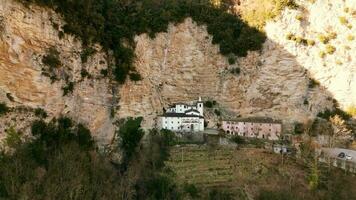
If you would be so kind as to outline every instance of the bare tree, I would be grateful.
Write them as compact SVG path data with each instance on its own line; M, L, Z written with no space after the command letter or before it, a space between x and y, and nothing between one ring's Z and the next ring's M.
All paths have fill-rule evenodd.
M351 132L352 132L347 126L345 120L342 119L339 115L335 115L335 116L329 118L330 123L331 121L333 131L332 132L329 139L329 146L330 148L334 147L335 143L335 139L346 139L351 138Z

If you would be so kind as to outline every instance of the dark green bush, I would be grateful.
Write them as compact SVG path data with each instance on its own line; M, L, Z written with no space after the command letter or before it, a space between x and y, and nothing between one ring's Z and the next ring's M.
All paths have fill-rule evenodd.
M70 83L66 83L68 84L62 88L63 92L63 96L65 96L73 92L74 88L74 82L68 82Z
M9 109L5 103L0 103L0 116L6 114L9 110Z
M101 69L100 72L100 74L104 76L105 77L107 77L108 74L108 70L106 69Z
M213 189L209 191L208 198L210 200L230 200L234 199L233 196L233 194L227 191L220 189Z
M138 73L130 73L130 79L133 81L138 81L142 80L142 78L140 74Z
M218 116L222 115L221 114L220 110L216 109L215 108L214 113Z
M321 112L318 113L317 116L318 117L325 119L327 119L327 121L330 117L334 117L335 115L339 115L342 119L347 120L349 120L352 116L347 113L344 111L336 107L332 110L326 109L325 111Z
M174 0L159 0L155 1L149 0L123 1L97 0L78 0L74 1L52 0L18 0L26 4L34 3L52 8L64 17L66 24L62 27L65 32L74 35L82 40L83 46L89 46L94 43L99 43L107 50L112 50L116 65L113 70L116 80L122 83L126 80L127 75L135 71L132 65L134 57L134 36L138 34L147 33L152 37L157 33L166 31L168 26L169 22L177 23L182 22L185 18L190 17L199 24L203 24L207 25L208 32L213 36L213 44L220 44L220 50L223 55L233 54L239 56L246 56L249 50L260 50L266 38L265 34L245 24L239 17L227 12L228 7L224 6L218 8L210 3L210 1ZM45 57L44 62L52 66L56 66L60 65L56 56ZM82 55L83 62L92 51L85 49Z
M90 76L89 72L85 69L83 69L85 68L81 69L81 76L82 78L89 77L90 77Z
M196 198L200 197L198 188L193 184L185 184L183 187L184 192L188 194L189 194L189 196L196 199Z
M290 193L292 192L284 191L267 191L265 190L261 192L260 193L257 199L260 200L297 200L298 198L292 194Z
M60 67L62 65L59 59L59 52L53 47L49 49L47 54L44 56L43 56L42 60L43 64L47 66L47 68L48 66L50 71L54 70L56 68Z
M230 73L234 74L239 75L241 71L240 68L237 67L232 69L231 68Z
M140 117L138 118L128 118L120 127L118 133L121 138L121 147L124 152L125 158L124 157L125 162L128 162L136 152L140 142L144 134L144 132L141 128L141 123L143 119L144 118Z
M236 63L236 57L235 56L230 54L228 57L228 62L231 66L232 65Z
M316 87L320 85L320 83L314 79L311 78L309 81L308 87L311 88L311 89Z
M63 118L47 123L43 121L36 121L32 126L36 139L16 145L16 151L11 155L0 153L0 199L56 199L61 200L72 199L74 194L76 199L120 199L122 193L121 177L116 170L107 159L96 152L92 138L88 129L81 125L77 125L68 118Z
M212 101L205 101L204 104L205 107L209 108L213 108L214 105Z
M36 108L35 111L35 115L36 117L45 118L48 116L46 111L44 109L40 108Z
M88 47L84 49L81 53L81 57L82 63L86 63L88 59L88 57L89 57L97 52L96 51L96 50L90 47Z
M230 140L233 142L237 144L245 144L246 142L246 141L243 137L236 135L238 136L233 136Z

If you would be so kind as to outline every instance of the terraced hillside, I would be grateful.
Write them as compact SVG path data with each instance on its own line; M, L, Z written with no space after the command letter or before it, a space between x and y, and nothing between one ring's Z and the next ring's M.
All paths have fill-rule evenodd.
M206 191L210 191L213 189L218 189L231 194L236 199L261 199L260 195L267 192L278 194L290 195L287 198L306 199L313 199L313 191L308 189L308 185L309 169L304 167L291 158L286 157L282 158L281 155L274 154L262 149L242 149L238 150L231 148L217 148L206 146L182 146L172 148L171 152L171 156L167 164L176 174L176 179L179 185L194 184L199 190ZM321 196L326 195L326 190L320 193Z

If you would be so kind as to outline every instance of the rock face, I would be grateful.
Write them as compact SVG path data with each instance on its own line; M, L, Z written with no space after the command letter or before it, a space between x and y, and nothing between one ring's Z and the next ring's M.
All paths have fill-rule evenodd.
M144 80L137 82L128 81L122 86L114 87L111 82L100 75L100 70L106 68L106 54L102 51L100 46L96 46L97 53L91 56L86 63L82 62L80 55L83 49L79 40L69 35L59 36L60 27L64 23L58 15L47 9L36 7L27 8L11 0L0 0L0 101L12 106L43 107L53 118L62 114L71 116L76 120L88 126L99 144L109 144L116 130L113 123L116 119L131 116L144 116L144 128L151 128L154 124L156 116L172 103L196 100L200 95L206 100L210 99L218 102L217 110L222 111L222 118L241 116L263 116L281 119L288 123L307 120L326 108L331 108L333 98L339 101L344 108L356 103L355 76L355 42L345 39L348 35L356 33L355 15L350 11L344 14L344 7L356 10L352 0L337 2L329 0L318 0L313 4L303 1L299 1L305 8L298 10L285 10L280 18L266 26L267 40L261 52L250 52L246 58L240 58L236 64L230 65L225 57L219 55L219 47L211 44L212 38L208 34L205 27L199 26L190 19L186 19L183 23L169 26L168 32L158 34L153 40L144 34L136 37L136 68L141 74ZM73 93L63 97L62 88L66 85L66 81L62 80L51 83L50 79L42 74L42 58L52 46L59 52L63 70L75 85ZM317 41L314 46L303 46L286 39L286 34L291 33L306 38L316 38L319 33L324 33L329 30L329 25L337 34L337 38L329 42L336 47L335 53L322 59L318 57L319 51L326 49L325 45ZM206 112L210 127L214 127L219 119L212 110ZM347 16L349 28L339 23L339 15ZM309 87L310 76L319 81L321 86ZM80 72L84 69L90 73L91 78L82 78ZM230 73L235 68L241 68L240 74ZM300 13L304 16L302 21L295 19ZM111 115L117 106L116 116Z
M87 125L91 130L98 141L106 144L113 136L114 130L110 116L111 101L112 97L108 81L103 79L81 79L80 72L84 68L95 77L100 69L106 67L104 55L99 48L99 53L90 58L87 63L83 64L80 57L81 47L81 43L71 36L65 35L61 40L59 36L59 31L54 28L53 23L62 24L62 20L52 11L37 7L33 7L27 8L11 0L0 0L0 17L1 21L0 36L0 100L5 101L9 106L17 106L22 105L35 108L40 107L44 108L51 116L57 116L61 114L65 114L71 116L76 120ZM60 54L60 59L64 68L70 69L68 73L70 81L75 83L73 94L64 97L62 89L65 85L64 81L58 81L51 84L51 80L42 74L42 68L45 67L42 63L42 58L50 47L55 47ZM13 99L6 98L10 95Z
M211 37L207 34L206 27L199 27L188 18L184 23L176 26L171 25L166 33L158 34L155 39L149 39L147 35L136 36L137 45L136 50L136 68L143 75L144 80L138 83L130 82L124 85L120 91L120 105L119 116L130 116L141 115L145 117L147 127L152 125L156 116L162 112L162 107L166 107L174 102L189 101L196 99L200 96L206 99L212 99L217 101L223 110L230 111L227 117L246 116L264 116L282 119L287 122L302 121L314 116L320 111L332 106L331 95L326 91L318 87L313 89L308 88L309 80L307 71L297 62L295 57L286 51L279 45L271 40L267 41L262 53L250 53L248 57L240 59L237 64L230 66L226 58L220 55L218 47L211 44ZM242 68L240 75L230 73L230 69L238 67ZM209 125L215 126L215 122Z
M281 46L285 51L294 56L297 63L309 72L311 76L330 92L334 98L338 101L342 108L346 109L351 106L356 106L356 10L356 1L352 0L339 1L327 0L316 0L313 4L312 1L301 0L297 1L302 7L297 10L286 9L278 20L268 23L266 27L266 31L268 38ZM298 37L315 41L315 45L302 45L286 39L287 34L292 34ZM320 36L325 36L330 38L326 44L320 41ZM327 49L334 46L335 52L328 54ZM326 54L324 58L320 57L321 51Z

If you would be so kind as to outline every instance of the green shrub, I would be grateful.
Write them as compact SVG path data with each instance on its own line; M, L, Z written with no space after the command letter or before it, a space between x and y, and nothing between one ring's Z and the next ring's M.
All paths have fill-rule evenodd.
M138 81L142 80L142 78L140 74L138 73L130 73L130 80L135 81L135 82Z
M327 45L326 48L326 50L325 50L327 54L333 54L336 50L336 48L335 47L331 45Z
M317 116L318 117L328 120L329 120L330 117L334 117L335 115L339 115L342 119L347 120L349 120L352 116L346 112L345 112L337 107L332 110L327 109L323 111L318 113Z
M141 128L141 123L143 119L144 118L140 117L138 118L129 118L121 125L119 129L118 134L121 138L121 148L124 152L124 161L126 165L128 161L129 161L136 152L137 151L136 147L137 148L144 134L144 132Z
M230 73L237 75L239 75L241 71L239 67L234 68L230 69Z
M43 118L47 118L48 116L47 112L43 109L41 108L36 108L35 111L35 116L38 117Z
M349 106L347 109L346 113L350 115L350 116L354 116L355 118L356 114L356 106Z
M352 41L356 38L352 35L348 35L347 38L347 40Z
M47 66L48 66L50 71L54 70L56 68L60 67L62 65L59 59L59 52L53 47L51 48L50 48L45 56L43 56L42 61L43 64Z
M108 70L106 69L101 69L100 72L100 74L104 76L105 77L107 77L108 74Z
M322 35L318 35L318 37L319 41L323 43L323 44L327 44L329 42L329 38L326 36Z
M63 92L63 96L67 96L69 94L73 92L74 88L74 82L68 82L66 86L62 87Z
M320 83L314 79L310 78L309 81L308 87L310 88L314 88L321 85L320 84Z
M286 36L287 41L288 40L292 40L292 39L294 36L294 34L290 33L289 32Z
M301 43L302 43L303 38L300 37L296 37L296 41L295 39L296 43L300 44Z
M287 7L291 8L292 9L298 9L299 7L299 5L293 0L280 0L278 1L282 2L287 5Z
M243 137L236 135L237 136L233 136L230 140L235 143L239 145L240 144L245 144L246 142L246 141Z
M205 107L209 108L213 108L214 105L212 101L205 101L204 104Z
M294 134L298 135L303 134L305 130L304 125L303 123L295 123L294 126Z
M290 192L288 191L270 191L264 190L262 191L261 191L257 199L258 200L297 200L298 198Z
M230 54L228 57L228 62L231 66L232 65L236 63L236 57L235 56Z
M346 17L341 16L339 17L339 21L342 25L346 25L344 26L348 25L348 19L347 21Z
M88 71L86 69L82 68L81 71L81 77L83 77L81 78L90 77L90 75Z
M16 149L19 145L21 145L22 142L21 137L21 133L17 131L16 131L14 127L10 127L10 128L6 130L6 134L5 143L7 147L14 148Z
M0 116L4 115L5 114L9 111L9 109L5 103L0 103Z
M315 45L315 41L310 39L308 40L307 41L308 46L314 46Z
M323 58L327 55L326 54L324 51L320 51L319 53L319 57L322 58Z
M88 47L84 49L81 53L81 57L82 63L86 63L88 59L88 57L89 57L97 52L96 51L96 50L91 47Z
M198 198L199 197L200 197L198 188L193 184L185 184L183 187L184 192L188 194L189 194L190 197L194 199Z
M337 38L337 33L333 32L329 33L328 36L329 40L332 40Z
M213 188L215 189L210 190L208 194L208 199L211 200L230 200L234 199L232 193L226 190L219 189L215 188L217 189Z
M215 108L214 113L218 116L222 115L221 114L220 110L216 109Z
M296 18L296 20L301 21L303 20L303 16L301 15L297 15Z

